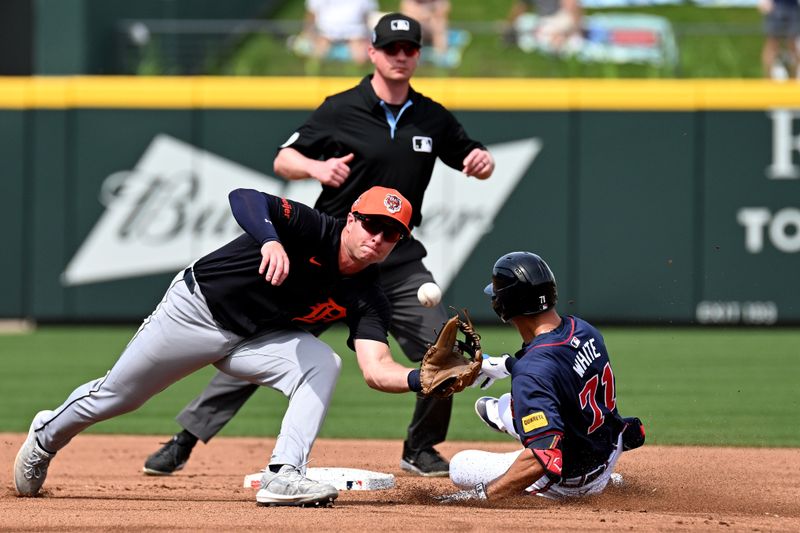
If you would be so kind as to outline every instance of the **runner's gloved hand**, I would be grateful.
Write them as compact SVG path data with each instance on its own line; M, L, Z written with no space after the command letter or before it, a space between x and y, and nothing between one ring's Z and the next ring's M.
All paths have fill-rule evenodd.
M496 357L483 354L482 367L477 379L471 386L473 388L479 387L482 391L488 388L498 379L503 379L509 376L510 372L507 367L507 361L511 355L506 353Z
M484 483L477 483L472 490L462 490L455 493L445 495L436 497L435 498L439 503L446 504L475 500L482 501L488 499Z

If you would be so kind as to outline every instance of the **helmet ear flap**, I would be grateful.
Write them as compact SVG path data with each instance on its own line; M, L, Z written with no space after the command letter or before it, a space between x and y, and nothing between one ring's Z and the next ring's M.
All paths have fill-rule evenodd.
M492 307L494 311L503 322L507 322L508 318L507 316L507 312L502 299L494 295L491 301Z

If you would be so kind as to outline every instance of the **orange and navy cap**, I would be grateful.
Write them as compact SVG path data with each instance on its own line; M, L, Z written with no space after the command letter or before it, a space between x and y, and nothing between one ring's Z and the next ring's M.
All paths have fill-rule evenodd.
M373 186L358 197L352 205L351 212L357 212L363 215L380 216L390 218L401 224L406 231L406 234L410 233L410 222L413 210L409 201L395 189L378 186Z

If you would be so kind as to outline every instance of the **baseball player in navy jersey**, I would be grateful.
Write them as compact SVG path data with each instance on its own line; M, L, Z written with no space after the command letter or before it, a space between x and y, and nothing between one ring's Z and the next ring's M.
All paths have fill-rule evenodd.
M398 13L389 13L376 24L369 56L376 69L355 87L328 97L280 148L274 162L275 173L290 180L315 179L322 184L322 191L314 207L335 217L345 217L353 201L365 190L375 185L398 189L415 207L410 224L412 228L420 224L422 201L437 159L478 179L489 179L494 169L494 159L482 144L470 138L455 117L440 104L417 92L409 85L420 55L421 31L418 21ZM427 252L421 242L412 237L399 242L385 262L381 263L381 285L392 306L390 331L410 360L419 362L447 316L444 306L422 307L417 298L418 287L435 279L422 262ZM198 440L206 443L218 433L257 389L254 385L218 372L204 391L178 414L177 421L183 429L146 459L143 471L150 475L168 475L183 468ZM422 476L447 476L449 463L433 447L446 439L453 399L420 396L409 425L400 463L402 469Z
M444 502L497 498L528 493L556 499L600 493L608 483L621 452L641 446L644 442L644 427L638 418L622 418L617 411L614 374L603 337L595 327L578 317L559 315L555 308L557 293L555 278L547 264L538 255L527 252L515 252L503 256L494 264L491 284L484 290L491 298L493 308L501 319L514 325L523 339L523 348L512 357L507 355L485 359L478 384L511 375L511 393L500 398L482 397L476 403L476 413L492 429L508 433L519 440L524 447L519 451L503 454L472 450L460 451L451 460L450 476L453 483L464 490L439 498Z
M160 304L141 326L107 375L78 387L59 408L38 412L14 463L15 486L19 495L36 496L44 483L50 461L75 436L93 424L133 410L177 380L209 364L231 376L280 391L290 399L278 437L256 497L260 504L285 505L317 504L331 502L339 494L334 487L307 479L304 468L325 415L340 371L341 359L331 348L303 329L305 325L344 319L349 327L348 345L354 352L368 386L387 392L419 391L419 369L411 370L394 362L388 346L387 334L391 307L378 282L377 263L385 259L399 240L408 236L413 206L396 190L375 186L357 198L345 220L334 218L295 202L256 191L240 189L230 193L232 213L246 233L200 259L175 277Z

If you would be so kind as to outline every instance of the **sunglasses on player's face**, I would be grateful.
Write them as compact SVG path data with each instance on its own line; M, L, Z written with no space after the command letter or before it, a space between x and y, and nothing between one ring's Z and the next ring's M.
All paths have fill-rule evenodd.
M402 50L406 56L411 57L416 56L419 52L420 48L414 44L409 42L398 41L389 44L382 48L385 53L390 56L395 56Z
M357 212L353 212L353 216L360 221L363 228L372 235L383 234L383 239L389 243L393 243L397 242L405 236L405 232L393 224L382 221L379 217L370 217Z

